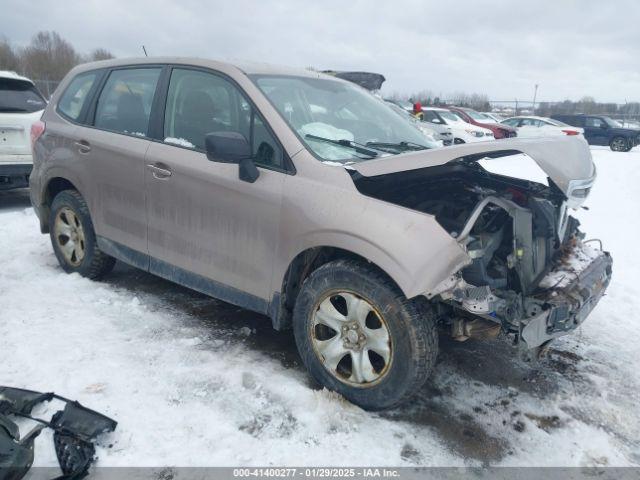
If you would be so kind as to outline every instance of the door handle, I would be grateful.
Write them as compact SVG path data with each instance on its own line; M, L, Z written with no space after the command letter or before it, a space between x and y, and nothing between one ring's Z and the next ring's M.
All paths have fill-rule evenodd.
M81 141L75 141L74 144L76 145L77 149L80 154L86 154L90 152L91 151L91 147L88 141L84 140L79 140Z
M155 179L164 180L171 176L172 174L171 170L167 169L168 168L163 168L153 164L148 164L147 167L152 173Z

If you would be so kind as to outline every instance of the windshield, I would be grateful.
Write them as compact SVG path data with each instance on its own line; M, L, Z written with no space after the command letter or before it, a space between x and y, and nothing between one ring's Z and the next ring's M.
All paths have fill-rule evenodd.
M608 117L602 117L609 127L616 128L622 128L622 124L619 122Z
M403 151L427 148L425 137L410 122L408 118L403 118L381 101L359 87L343 82L329 79L288 76L257 75L251 77L260 89L268 98L289 125L313 153L322 160L342 162L359 161L370 159L380 155L401 153Z
M438 111L438 114L447 121L450 122L463 122L463 120L457 115L449 111Z
M32 113L44 109L47 104L36 89L31 83L20 80L0 78L0 112Z
M465 110L465 113L475 120L477 121L484 122L493 122L493 120L484 115L479 113L472 110Z

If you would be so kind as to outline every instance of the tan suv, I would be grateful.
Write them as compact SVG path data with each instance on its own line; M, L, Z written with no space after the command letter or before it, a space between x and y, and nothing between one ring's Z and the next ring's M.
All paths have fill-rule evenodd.
M95 279L107 273L117 259L234 304L268 315L276 329L293 328L301 358L315 380L367 409L394 407L420 389L435 364L438 330L459 339L508 335L530 349L542 349L549 341L576 328L602 296L611 276L610 255L582 242L577 221L566 213L582 204L596 176L587 144L580 138L498 141L427 150L420 132L372 94L343 80L313 72L258 66L237 66L199 59L149 58L91 63L73 69L57 89L40 122L34 126L34 168L30 181L32 202L62 268ZM527 159L529 167L547 172L536 182L489 172L492 158L508 155L514 166Z

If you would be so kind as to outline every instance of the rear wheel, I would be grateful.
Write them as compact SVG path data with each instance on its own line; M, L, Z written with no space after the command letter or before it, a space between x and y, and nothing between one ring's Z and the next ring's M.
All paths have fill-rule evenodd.
M337 391L352 402L366 409L377 410L391 408L410 398L426 381L434 365L437 352L437 337L435 325L427 303L407 300L394 284L381 273L365 264L348 260L338 260L324 265L312 273L303 284L294 309L294 332L299 352L306 367L317 382L329 389Z
M111 271L115 263L115 259L102 252L97 245L95 234L87 205L82 196L76 190L65 190L56 195L52 203L49 219L49 226L50 236L54 252L62 268L68 273L76 272L88 278L95 279L100 277Z
M623 137L619 136L613 138L610 143L610 147L612 151L625 152L629 151L631 149L631 145L629 141Z

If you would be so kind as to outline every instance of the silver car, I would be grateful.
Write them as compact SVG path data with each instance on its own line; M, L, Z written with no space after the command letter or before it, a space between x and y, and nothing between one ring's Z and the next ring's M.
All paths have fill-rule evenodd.
M300 355L311 375L321 384L367 409L387 409L407 400L423 386L435 364L439 332L461 340L506 335L528 349L543 349L550 341L575 329L595 306L609 282L612 267L609 254L581 241L583 236L570 212L585 202L596 173L587 144L580 138L514 139L427 150L420 131L367 92L350 83L315 72L177 58L146 58L89 63L73 69L59 86L34 131L34 166L30 181L32 203L62 268L94 279L106 275L118 259L172 281L268 316L277 330L293 328ZM515 163L525 158L545 173L540 182L491 173L480 164L509 154Z

